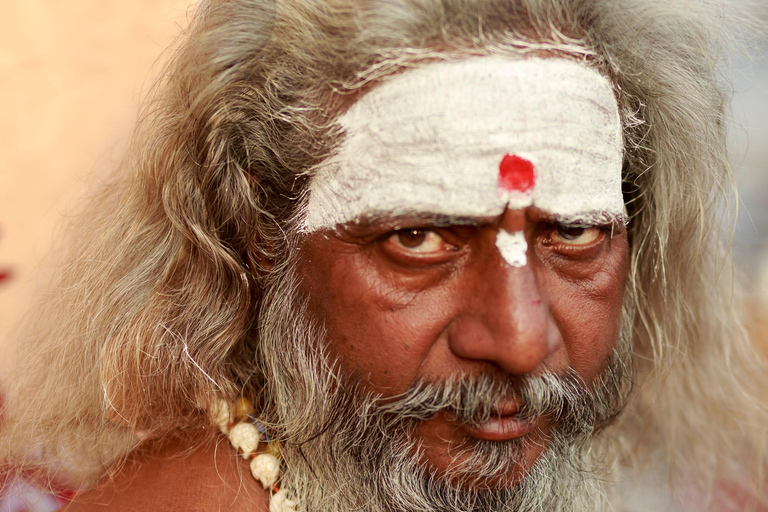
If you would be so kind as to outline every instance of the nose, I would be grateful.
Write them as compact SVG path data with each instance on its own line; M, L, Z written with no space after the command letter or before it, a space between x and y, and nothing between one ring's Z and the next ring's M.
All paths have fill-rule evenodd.
M562 338L549 312L548 301L537 280L536 271L530 259L527 265L520 267L509 266L494 246L488 248L489 254L487 258L482 258L469 277L468 292L461 309L448 327L449 346L455 355L463 359L488 362L497 366L508 373L521 375L535 372L547 358L562 346ZM501 226L520 225L519 218L505 218Z

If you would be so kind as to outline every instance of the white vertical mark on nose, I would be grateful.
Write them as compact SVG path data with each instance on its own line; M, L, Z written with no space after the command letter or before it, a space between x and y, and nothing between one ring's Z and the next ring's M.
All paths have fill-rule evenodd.
M496 245L505 261L511 266L516 267L524 267L527 263L527 242L523 231L518 231L514 233L510 233L502 229L498 231Z

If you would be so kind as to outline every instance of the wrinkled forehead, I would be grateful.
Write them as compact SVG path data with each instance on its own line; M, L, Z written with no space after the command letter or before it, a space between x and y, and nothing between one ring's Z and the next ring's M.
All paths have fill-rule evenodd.
M502 185L502 175L511 158L532 165L534 177L517 208L531 204L560 218L587 222L608 217L623 218L624 207L621 190L622 130L617 105L610 82L596 71L578 62L560 58L511 59L498 57L474 57L462 61L435 63L404 73L376 87L360 99L338 120L345 134L336 152L316 169L310 184L310 198L304 222L305 232L329 228L372 216L404 216L427 213L461 217L486 217L499 215L516 200Z

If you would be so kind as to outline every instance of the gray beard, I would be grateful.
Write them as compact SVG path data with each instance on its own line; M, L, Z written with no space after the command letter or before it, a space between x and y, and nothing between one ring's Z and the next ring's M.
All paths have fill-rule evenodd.
M266 385L262 420L273 437L283 443L284 471L280 485L299 502L299 510L339 512L410 512L414 511L501 512L599 511L606 508L602 465L590 455L593 435L611 422L622 410L631 387L631 349L626 327L602 375L588 387L575 372L518 377L497 372L476 376L459 376L442 383L418 382L402 395L385 399L368 391L339 365L329 360L323 348L323 330L308 319L304 300L300 297L291 271L263 302L270 305L260 314L261 358ZM457 463L451 467L450 480L425 465L421 458L422 448L414 432L420 423L440 412L448 413L462 424L477 424L492 417L496 404L513 395L524 404L518 415L524 418L547 417L552 429L539 437L548 440L546 449L525 476L513 484L491 485L525 464L523 457L531 436L501 442L477 440L451 449Z

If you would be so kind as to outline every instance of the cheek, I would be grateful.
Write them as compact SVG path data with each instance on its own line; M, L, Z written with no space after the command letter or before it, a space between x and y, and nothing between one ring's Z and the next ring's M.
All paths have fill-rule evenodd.
M356 254L337 253L333 259L312 257L303 268L312 268L301 281L309 300L309 315L324 326L327 334L325 345L328 354L342 365L344 373L360 379L375 390L388 394L403 392L425 371L451 315L450 298L456 295L449 286L421 289L410 289L391 279L369 259Z
M620 332L622 317L622 306L627 274L627 259L621 255L586 280L569 281L556 278L552 278L550 305L552 316L562 335L570 366L586 380L590 381L601 373L607 359L616 345Z

